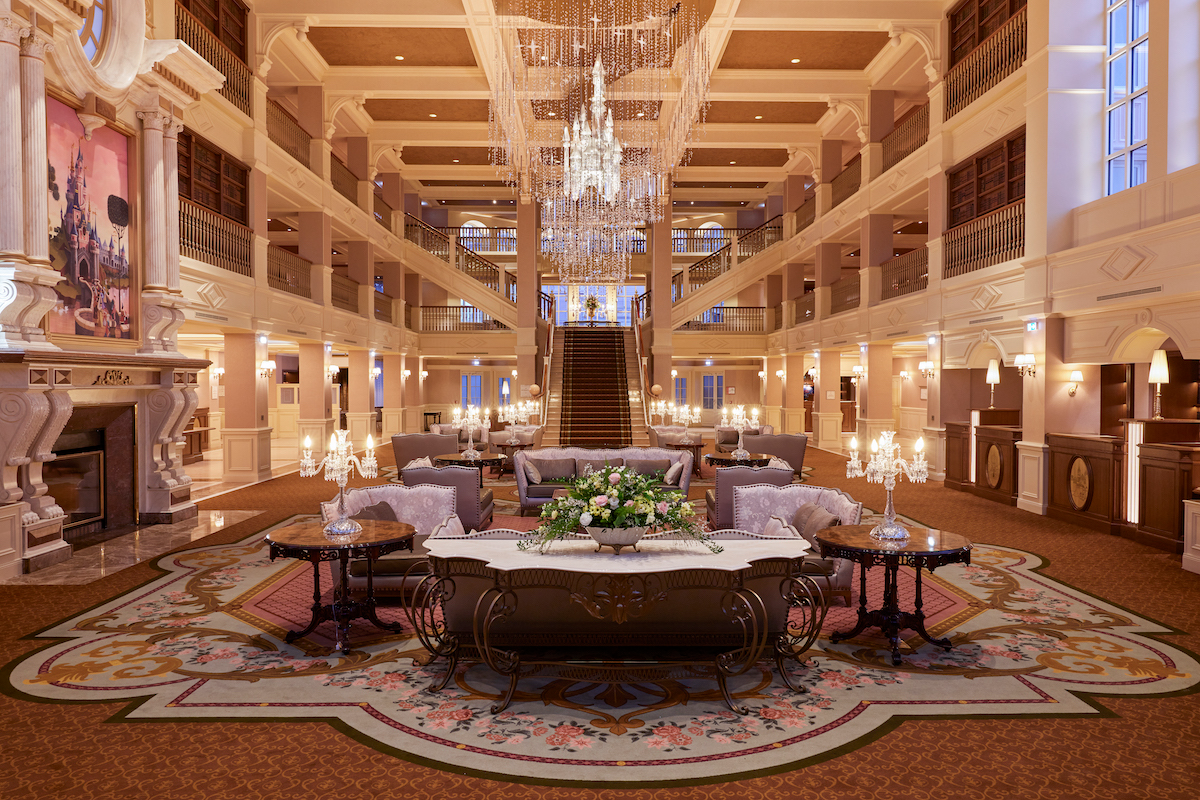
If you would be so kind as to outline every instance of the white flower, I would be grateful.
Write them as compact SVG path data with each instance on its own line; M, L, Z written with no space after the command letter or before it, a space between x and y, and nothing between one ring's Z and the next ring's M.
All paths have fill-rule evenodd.
M584 526L590 525L593 520L592 514L585 512L580 516L580 524Z

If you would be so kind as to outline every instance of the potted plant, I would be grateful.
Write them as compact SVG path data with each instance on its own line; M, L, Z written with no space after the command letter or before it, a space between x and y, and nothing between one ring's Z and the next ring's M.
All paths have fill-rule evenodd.
M554 499L541 507L539 527L517 545L522 549L537 549L542 552L554 541L576 533L581 526L600 546L611 546L618 555L623 547L634 546L649 529L669 530L675 534L701 542L716 554L723 550L695 522L692 508L680 492L664 488L660 484L663 473L643 475L626 466L606 466L600 469L586 472L573 480L567 496Z

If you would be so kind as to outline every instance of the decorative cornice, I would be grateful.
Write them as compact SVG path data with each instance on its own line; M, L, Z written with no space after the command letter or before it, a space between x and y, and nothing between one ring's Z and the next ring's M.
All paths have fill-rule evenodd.
M174 86L190 97L195 101L200 99L201 93L189 83L164 66L161 62L153 65L153 71L161 76Z

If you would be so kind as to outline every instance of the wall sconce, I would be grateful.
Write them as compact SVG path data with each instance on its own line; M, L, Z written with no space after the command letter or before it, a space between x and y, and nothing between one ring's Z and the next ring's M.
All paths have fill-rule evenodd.
M672 369L671 372L671 376L673 379L677 377L678 373L677 369Z
M990 387L990 392L989 408L994 408L994 388L1000 381L998 362L996 359L990 359L988 366L985 381Z
M1068 395L1074 397L1078 389L1078 384L1083 381L1083 376L1081 370L1073 370L1070 374L1070 384L1068 388Z
M766 375L767 374L765 370L759 370L758 372L758 376L760 380L765 379Z
M1019 375L1023 377L1027 376L1031 377L1036 376L1036 361L1032 354L1023 353L1014 356L1014 365L1017 368Z
M426 370L422 370L420 374L421 376L421 380L424 380L428 378L429 374L430 373Z
M268 336L265 334L260 334L258 337L258 343L264 345L268 344Z
M778 379L782 380L786 376L786 371L782 369L778 369L775 374Z
M514 380L517 379L518 375L518 370L514 368L511 372L512 377Z
M330 364L328 367L328 371L331 378L335 380L340 371L340 368L335 364Z
M260 377L268 377L272 375L276 368L276 362L273 360L265 360L260 363L258 371Z
M850 378L850 381L851 385L857 386L858 382L858 378L859 377L855 376Z
M909 380L910 377L908 372L905 370L901 370L899 373L899 377L903 380Z
M379 377L382 373L382 369L379 367L373 367L370 372L372 380L373 380Z
M1148 379L1152 383L1156 385L1154 404L1153 419L1158 420L1164 419L1161 412L1161 384L1169 382L1169 373L1165 350L1158 349L1153 352Z
M936 372L934 365L932 361L921 361L918 366L918 370L923 377L928 378L932 378L935 376Z
M405 369L401 372L403 380L407 381L410 377L412 373L410 369Z
M818 372L817 368L814 366L808 369L805 374L809 378L814 381L817 379Z
M865 368L860 365L856 365L852 367L852 372L855 377L860 378L865 378Z
M210 371L211 376L215 378L219 381L225 373L225 369L222 367L212 367Z

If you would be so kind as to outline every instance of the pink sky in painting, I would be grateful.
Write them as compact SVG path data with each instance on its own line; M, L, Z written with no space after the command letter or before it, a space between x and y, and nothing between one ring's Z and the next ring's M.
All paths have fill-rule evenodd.
M60 200L49 197L51 228L58 226L66 200L66 179L73 164L72 157L73 149L81 146L87 170L87 181L92 207L96 213L97 229L103 242L115 235L108 221L107 198L111 194L130 200L128 188L128 140L122 135L106 127L96 128L90 141L83 139L84 130L74 110L61 102L47 98L48 152L50 161L56 168L56 181L59 185ZM125 243L130 240L126 234Z

